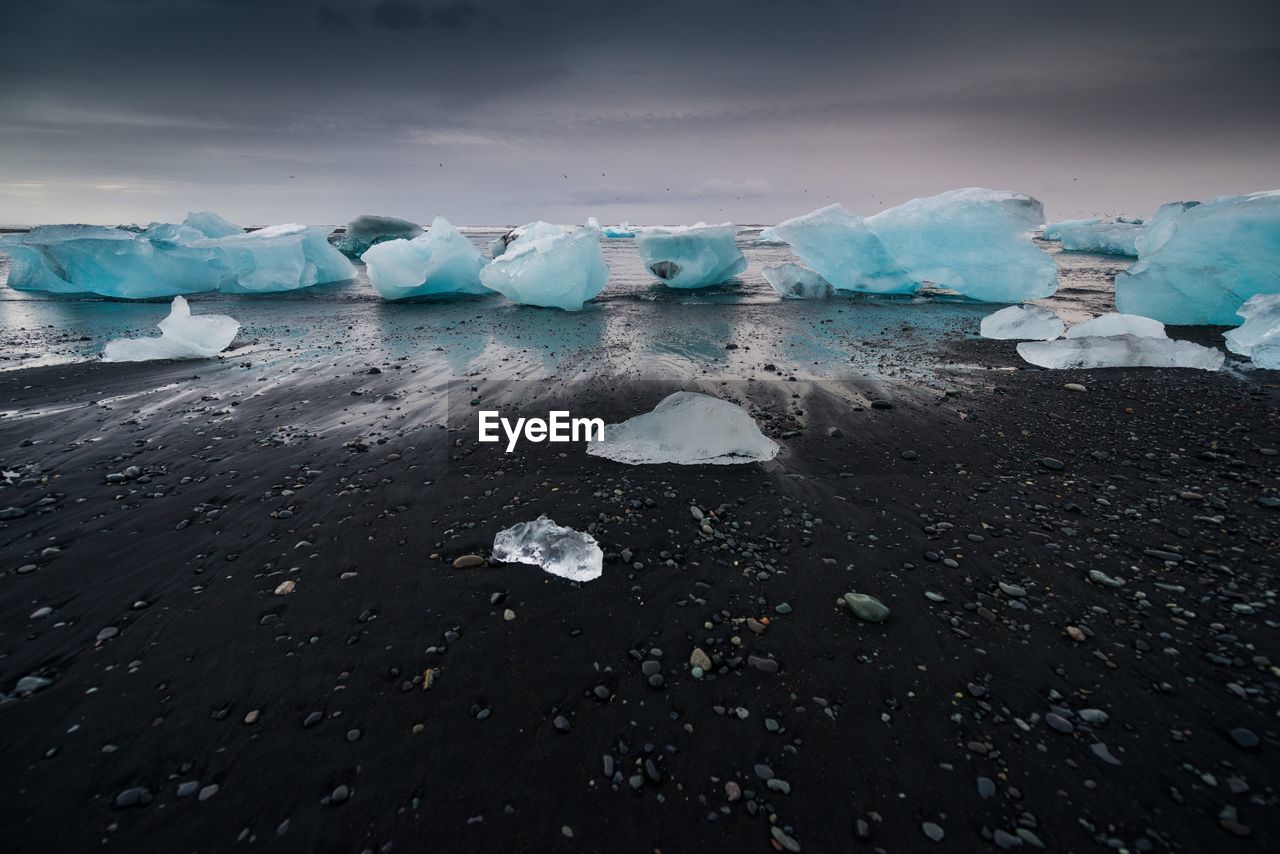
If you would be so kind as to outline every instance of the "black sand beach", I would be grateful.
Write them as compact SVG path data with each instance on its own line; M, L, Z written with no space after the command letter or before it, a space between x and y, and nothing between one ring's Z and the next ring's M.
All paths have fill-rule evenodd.
M411 377L393 363L351 364L320 386L205 394L216 375L242 370L234 351L214 364L57 365L0 373L0 460L5 471L0 570L0 819L10 851L70 851L719 851L988 850L1273 851L1280 847L1275 593L1280 553L1280 389L1274 374L1154 370L1044 371L1024 368L1009 342L962 340L950 346L952 361L990 369L938 373L931 381L806 380L753 364L747 380L661 383L620 376L540 383L464 378L450 390L449 417L399 430ZM784 450L770 463L735 466L627 466L585 455L581 446L522 445L510 456L475 442L474 398L526 415L563 406L618 422L683 387L742 402ZM594 535L607 553L603 578L580 586L520 565L452 566L461 555L487 556L496 530L541 514ZM884 624L861 623L835 603L848 590L878 596L893 612ZM347 430L351 405L386 400L386 420ZM713 661L702 680L690 675L695 648Z

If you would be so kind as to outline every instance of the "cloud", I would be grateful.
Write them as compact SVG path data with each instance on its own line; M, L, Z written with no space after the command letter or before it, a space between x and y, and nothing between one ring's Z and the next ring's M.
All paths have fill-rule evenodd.
M428 28L457 31L480 25L493 26L496 22L489 14L467 0L458 0L442 5L426 8L416 0L379 0L372 9L372 22L378 27L394 30L410 30Z

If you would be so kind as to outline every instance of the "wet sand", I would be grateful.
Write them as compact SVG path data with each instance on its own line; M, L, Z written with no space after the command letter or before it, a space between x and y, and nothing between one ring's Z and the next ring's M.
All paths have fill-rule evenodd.
M1275 595L1280 549L1280 383L1272 372L1026 370L1008 342L958 340L940 360L974 369L822 378L736 350L737 378L692 375L661 382L613 372L564 371L533 381L476 374L409 395L429 378L398 360L337 360L313 381L262 382L244 354L200 364L56 365L0 373L0 459L4 467L0 559L0 822L12 851L221 851L241 845L278 851L522 851L981 850L1002 848L1271 851L1280 846ZM474 399L526 416L560 407L622 421L682 387L742 402L783 449L773 462L740 466L627 466L587 456L580 445L523 445L509 456L475 441ZM496 530L541 515L595 535L607 555L602 579L578 586L524 565L452 566L460 555L487 556ZM870 593L892 609L887 623L863 623L835 605L845 591ZM690 675L695 647L714 663L702 680ZM50 681L23 697L14 688L28 675Z

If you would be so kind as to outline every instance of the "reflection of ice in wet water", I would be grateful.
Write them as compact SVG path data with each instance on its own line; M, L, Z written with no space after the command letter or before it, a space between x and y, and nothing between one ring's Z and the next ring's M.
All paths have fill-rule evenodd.
M993 308L940 295L898 298L843 296L824 302L781 301L761 275L763 267L794 260L787 246L757 245L749 228L738 239L751 265L735 284L698 291L666 289L647 273L631 239L601 241L611 275L607 290L578 314L512 305L497 295L392 305L379 299L361 267L356 281L270 296L242 297L216 294L191 298L196 311L231 313L244 325L223 363L250 364L252 375L311 370L312 380L326 371L392 363L411 370L417 383L476 374L492 379L570 378L601 373L646 377L714 376L729 379L760 374L766 364L798 377L827 377L856 371L872 375L900 374L909 355L917 370L937 343L977 334L979 320ZM155 304L52 297L0 287L0 369L95 359L106 340L147 329L154 323ZM1109 257L1049 250L1058 258L1062 289L1043 303L1071 323L1113 309L1111 279L1124 263ZM464 229L468 237L482 248L503 231L499 229ZM0 282L7 276L8 260L0 255Z

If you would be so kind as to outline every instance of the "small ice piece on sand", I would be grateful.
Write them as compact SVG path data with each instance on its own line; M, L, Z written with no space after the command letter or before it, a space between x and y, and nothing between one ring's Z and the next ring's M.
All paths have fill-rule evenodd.
M1201 346L1187 341L1126 335L1119 336L1066 338L1049 342L1022 342L1017 345L1018 354L1029 363L1051 369L1086 369L1118 367L1192 368L1215 371L1222 366L1226 356L1220 350Z
M103 360L110 362L125 362L164 359L190 359L209 358L215 356L231 344L240 326L237 321L227 315L212 315L192 316L187 302L181 295L173 298L170 314L158 323L162 334L159 338L117 339L109 341L104 347Z
M771 460L779 452L779 446L763 434L752 417L740 406L701 393L681 391L664 398L651 412L633 417L619 424L606 425L603 441L587 443L588 454L632 465L669 463L687 465L709 464L726 465Z
M736 228L731 222L715 226L699 223L693 226L643 228L636 234L637 248L646 268L666 285L673 288L690 289L722 284L746 270L747 260L736 244Z
M1192 207L1180 202L1162 207L1138 244L1139 260L1127 270L1117 274L1115 288L1117 308L1121 311L1152 317L1168 324L1236 325L1238 310L1254 294L1280 292L1280 189L1243 195L1219 197Z
M351 258L359 258L371 247L387 241L399 239L412 240L424 232L419 224L395 217L375 215L360 215L347 224L344 234L332 242L345 255Z
M1124 335L1146 338L1167 338L1164 324L1148 317L1110 312L1075 325L1068 329L1065 337L1070 339L1084 337L1106 337Z
M763 276L781 297L788 299L828 299L835 293L832 285L816 272L792 263L788 262L780 265L764 267Z
M367 266L370 282L385 300L394 300L448 294L487 294L492 292L481 283L480 272L485 265L485 259L477 248L443 217L436 217L428 231L412 239L394 239L371 246L361 257Z
M980 333L983 338L1007 340L1013 339L1046 341L1055 339L1062 335L1065 326L1062 320L1050 309L1036 305L1011 306L997 311L983 318L980 325Z
M608 279L608 269L604 261L598 230L582 226L566 233L560 227L544 223L533 223L507 245L504 251L481 271L480 278L484 286L501 293L517 303L576 311L581 310L584 303L602 291Z
M603 554L596 540L589 535L558 524L544 517L528 522L519 523L498 533L494 539L492 559L502 562L527 564L539 566L548 573L574 581L584 582L593 580L602 576Z
M1236 314L1246 319L1242 325L1225 333L1228 350L1246 356L1251 355L1254 347L1262 343L1266 339L1274 339L1280 344L1280 293L1255 295L1245 302Z

